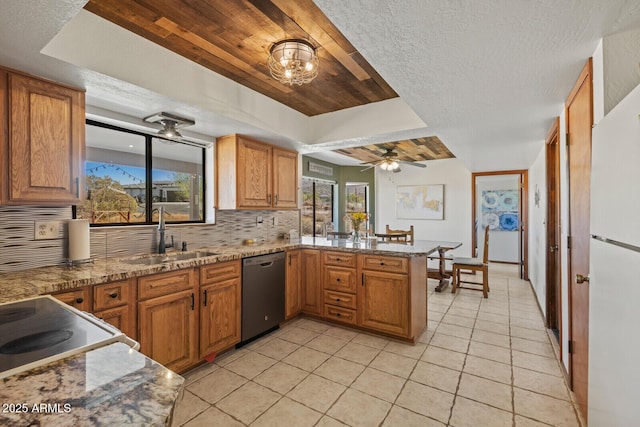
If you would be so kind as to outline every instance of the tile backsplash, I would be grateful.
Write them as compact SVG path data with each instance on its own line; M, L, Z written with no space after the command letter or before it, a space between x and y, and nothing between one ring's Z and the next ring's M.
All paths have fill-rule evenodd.
M68 238L66 223L72 216L70 207L0 206L0 272L8 272L63 263L68 255ZM270 242L284 238L283 234L291 229L300 230L300 210L274 211L216 211L216 224L173 225L169 224L165 233L167 241L171 241L171 235L178 250L181 246L181 242L186 242L188 250L206 247L218 246L241 245L247 238L262 242ZM91 254L92 258L122 257L153 253L157 250L158 237L157 226L145 226L115 227L96 227L91 229ZM34 240L35 221L60 221L63 225L60 229L58 237L50 240ZM258 217L263 221L258 224Z

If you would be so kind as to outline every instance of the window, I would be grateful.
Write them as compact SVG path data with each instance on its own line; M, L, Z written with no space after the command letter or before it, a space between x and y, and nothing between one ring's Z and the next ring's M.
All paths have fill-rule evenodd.
M76 208L76 217L89 219L91 224L102 225L149 224L158 220L159 207L165 207L167 222L204 222L204 148L173 142L142 133L128 130L88 120L86 128L86 160L85 167L87 198L85 202Z
M303 205L301 214L302 220L302 236L326 236L326 228L329 223L333 223L333 201L334 183L332 182L312 179L303 177L302 182Z
M368 195L369 187L367 183L346 183L345 192L346 199L345 210L346 214L358 212L369 213L368 204ZM352 226L350 221L346 221L345 226L345 231L351 231ZM369 222L366 223L365 228L369 228Z

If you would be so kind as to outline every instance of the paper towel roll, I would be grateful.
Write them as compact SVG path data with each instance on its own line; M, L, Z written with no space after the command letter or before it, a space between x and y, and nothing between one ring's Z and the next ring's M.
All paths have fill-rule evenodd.
M90 242L89 221L85 219L77 219L75 220L70 220L68 224L69 244L69 260L76 261L85 260L90 258Z

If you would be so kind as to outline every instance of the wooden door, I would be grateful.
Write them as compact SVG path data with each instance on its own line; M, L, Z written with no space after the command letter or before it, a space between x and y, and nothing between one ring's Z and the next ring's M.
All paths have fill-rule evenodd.
M381 331L406 336L409 332L409 304L408 277L403 274L381 272L364 270L361 275L362 283L358 286L357 303L357 311L358 325L375 329Z
M95 312L94 315L117 328L129 337L135 340L137 336L135 324L135 316L131 305L122 306L104 310Z
M546 326L554 331L557 337L562 336L561 327L561 275L560 240L561 233L560 226L560 153L559 130L559 118L557 118L549 132L546 139L546 190L547 194L546 221ZM537 202L539 204L539 193L535 194ZM558 341L562 349L562 340Z
M591 131L593 122L592 91L592 62L590 58L583 70L566 103L566 111L569 175L569 315L570 342L569 369L571 387L575 394L578 405L586 420L587 415L588 389L589 286L588 282L580 283L575 279L577 275L587 276L589 272L589 237L590 203L591 145Z
M198 350L198 318L196 314L197 300L197 294L190 290L186 290L150 299L138 303L140 351L147 356L170 369L179 372L195 364L197 360Z
M202 300L200 312L200 359L210 354L227 348L239 342L241 338L241 291L240 278L236 277L217 283L201 287L201 296Z
M301 259L302 295L303 301L302 306L302 310L307 313L321 315L323 310L323 296L322 292L320 252L319 250L306 249L301 251Z
M83 178L84 129L85 125L83 92L19 74L8 73L10 97L9 118L9 162L8 203L17 203L60 204L67 205L78 203L81 199L80 194Z
M292 251L287 251L286 268L285 293L285 318L288 319L293 317L300 313L302 309L301 269L301 250L294 250Z
M272 189L272 147L266 144L241 137L238 137L237 158L237 207L242 208L271 207L273 198Z
M279 149L273 147L273 191L274 195L273 204L273 208L297 208L298 185L297 162L297 153Z

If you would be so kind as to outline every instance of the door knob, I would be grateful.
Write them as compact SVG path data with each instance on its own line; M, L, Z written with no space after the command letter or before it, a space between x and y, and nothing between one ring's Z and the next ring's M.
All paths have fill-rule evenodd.
M576 282L579 284L581 284L585 282L589 283L589 278L588 276L584 276L580 274L576 274Z

